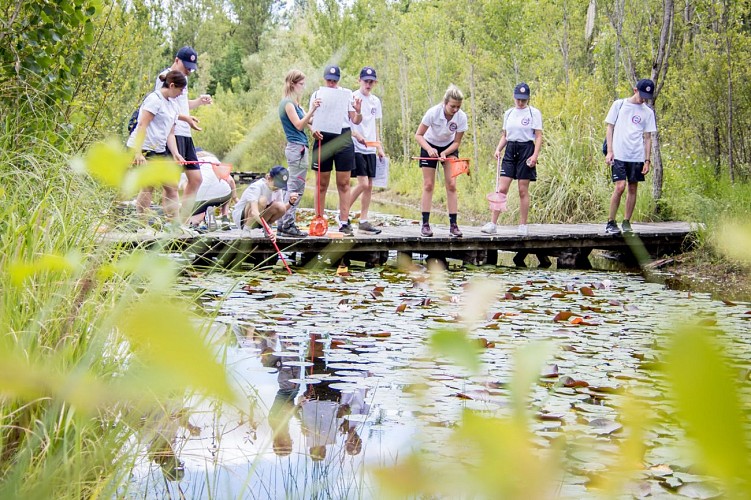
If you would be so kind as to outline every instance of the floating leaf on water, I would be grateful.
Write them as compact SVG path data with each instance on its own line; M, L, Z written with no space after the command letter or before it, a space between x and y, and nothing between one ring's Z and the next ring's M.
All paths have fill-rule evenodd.
M639 311L639 309L636 305L632 304L625 304L623 307L625 311Z
M322 381L321 379L317 378L303 378L305 379L297 378L293 378L295 379L290 379L287 381L300 385L306 384L308 385L321 383Z
M676 477L668 476L664 480L660 482L661 486L662 486L670 490L674 490L683 485L682 481Z
M522 290L522 288L518 286L511 286L507 291L511 293L513 293L518 292Z
M706 500L707 499L717 498L722 495L722 491L716 486L710 483L693 483L686 483L678 488L678 494L691 498Z
M722 301L725 305L730 306L736 306L739 305L733 302L725 299L724 299L722 299Z
M551 298L565 298L566 296L566 294L562 293L555 293L551 295Z
M561 413L556 413L540 412L536 414L536 419L543 421L562 421L565 419L565 415Z
M570 317L574 315L574 313L570 311L561 311L557 313L553 319L553 321L557 322L560 321L567 321Z
M315 365L313 364L315 363L304 361L285 361L282 363L286 366L303 367L307 367Z
M614 299L610 299L609 301L608 299L608 304L612 306L622 306L623 304L622 302Z
M702 318L697 324L701 326L714 326L718 323L716 319L708 318Z
M402 302L399 306L398 305L395 312L398 313L402 313L406 310L407 304L406 302Z
M541 372L541 377L546 378L553 378L558 377L559 373L559 368L557 364L548 365L544 366Z
M379 332L375 333L371 333L370 336L376 338L386 338L391 337L391 333L389 332Z
M599 418L593 420L588 423L593 428L595 433L601 435L608 435L613 433L622 429L622 425L618 423L608 419L603 418Z
M576 380L569 376L564 376L559 379L557 385L570 388L588 387L589 383L585 381L581 380Z
M592 289L592 288L584 286L586 287L580 287L580 293L585 296L593 296L595 295L593 290Z
M654 476L665 476L673 474L673 470L669 465L665 464L658 464L650 467L649 468L650 473Z

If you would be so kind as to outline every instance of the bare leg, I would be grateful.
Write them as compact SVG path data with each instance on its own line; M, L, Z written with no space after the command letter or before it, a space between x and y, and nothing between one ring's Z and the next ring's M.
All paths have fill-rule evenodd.
M149 209L152 201L153 193L153 187L146 187L141 190L138 195L136 199L136 209L138 214L145 214Z
M456 177L452 177L451 174L452 169L450 167L444 166L444 175L446 187L447 197L447 201L448 213L457 213L458 209L458 200L456 186Z
M624 218L630 221L634 211L636 203L637 196L638 182L628 183L628 187L625 210Z
M171 221L175 220L178 213L179 203L177 187L164 185L163 188L163 198L162 202L164 211L168 219Z
M423 188L421 200L421 212L430 212L432 207L432 200L435 182L436 168L421 167L423 178Z
M186 169L184 172L188 180L188 182L183 191L183 201L181 219L182 220L188 219L192 223L197 223L201 221L195 216L191 216L192 209L194 205L196 191L200 188L202 181L201 171L197 169Z
M615 220L616 215L620 202L622 196L626 186L626 180L622 180L620 181L616 181L614 191L611 197L609 216L608 220Z
M325 209L325 203L326 195L328 187L330 180L331 172L320 172L320 186L318 190L318 200L320 200L317 205L317 207L320 206L322 216ZM318 173L315 174L318 175Z
M339 198L339 218L342 223L346 223L349 218L349 213L351 204L350 197L350 188L351 172L349 171L342 172L336 171L336 181Z
M525 179L518 180L518 185L520 200L520 225L525 225L527 224L530 201L529 192L529 188L530 180Z

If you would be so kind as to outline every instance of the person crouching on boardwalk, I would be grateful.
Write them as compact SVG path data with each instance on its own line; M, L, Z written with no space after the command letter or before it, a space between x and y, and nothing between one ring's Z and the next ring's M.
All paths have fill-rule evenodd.
M444 160L448 157L458 157L459 149L464 133L468 128L467 115L460 109L463 101L463 95L459 88L452 84L446 91L443 102L430 108L425 114L415 135L416 140L421 147L420 157L431 157L437 160L420 160L419 165L422 170L423 180L423 187L421 200L422 222L421 236L426 237L433 237L433 232L429 223L436 172L438 161ZM444 175L447 193L447 201L450 225L450 236L455 237L463 237L457 223L458 202L456 188L456 178L452 176L451 168L444 163Z
M524 236L528 234L527 224L530 201L529 190L530 182L535 181L537 177L536 165L542 142L542 116L539 110L529 105L530 91L529 86L525 83L520 83L514 89L513 94L515 105L504 113L502 134L495 152L495 159L502 159L500 175L499 191L504 195L508 193L512 180L517 180L520 202L520 217L518 229L518 234ZM497 227L497 222L500 212L493 210L491 221L481 228L482 233L495 234ZM501 155L505 147L505 154Z
M134 161L134 165L142 165L148 160L167 159L171 156L177 163L184 160L178 150L174 132L178 114L174 101L183 91L187 84L187 78L180 71L171 71L160 76L162 87L148 95L144 100L139 110L137 126L128 138L127 147L136 150ZM162 201L165 214L171 220L175 220L178 210L177 178L174 185L163 185L163 194ZM149 208L152 200L153 187L143 188L137 198L136 205L138 214L145 214Z
M232 213L235 224L243 230L249 231L256 226L262 226L261 217L270 225L278 221L297 200L297 193L290 193L288 201L284 202L289 174L287 169L278 165L271 168L267 175L251 184L242 194ZM271 239L275 239L274 234L267 234Z

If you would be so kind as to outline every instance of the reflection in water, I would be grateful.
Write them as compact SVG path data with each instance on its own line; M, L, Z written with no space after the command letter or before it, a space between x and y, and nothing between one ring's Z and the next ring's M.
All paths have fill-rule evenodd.
M597 452L619 445L623 435L596 426L603 421L618 422L626 389L648 403L652 412L671 413L661 379L650 370L658 359L664 320L673 317L704 317L709 314L726 332L744 332L751 317L743 317L749 304L728 307L700 293L691 296L648 283L637 275L529 270L489 270L448 273L438 284L420 267L409 273L389 268L363 271L352 268L353 276L345 279L330 273L265 274L244 290L235 289L233 277L214 274L184 282L186 287L210 290L205 297L207 309L221 308L216 324L216 345L226 344L223 352L231 378L248 403L237 408L201 400L191 400L191 422L201 433L191 433L179 419L173 422L178 428L163 433L177 453L164 455L166 465L184 463L184 474L163 475L148 445L144 445L144 460L133 469L133 492L146 497L179 496L178 487L190 498L379 498L368 472L373 466L390 466L415 449L427 450L434 459L454 459L444 444L466 408L491 416L508 415L510 366L509 360L514 349L536 340L551 340L556 347L542 378L534 385L528 401L537 419L531 425L541 447L564 437L584 443L584 451L569 457L570 470L561 489L562 497L587 497L588 474L597 470ZM502 284L499 295L490 299L491 309L472 322L470 336L482 340L482 371L474 376L445 359L432 359L425 345L433 329L465 327L470 304L468 281L480 275ZM673 445L682 440L681 432L663 429L645 458L646 467L671 462ZM233 289L226 301L218 305L215 299Z

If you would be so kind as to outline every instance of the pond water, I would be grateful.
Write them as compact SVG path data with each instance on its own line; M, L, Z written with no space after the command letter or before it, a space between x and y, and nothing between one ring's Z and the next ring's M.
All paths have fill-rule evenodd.
M436 460L451 460L452 450L446 443L466 408L491 416L509 415L509 383L512 371L511 358L516 348L537 341L552 341L552 353L530 395L529 406L538 417L529 423L542 449L564 433L581 446L567 457L565 475L557 494L563 498L595 498L589 482L624 437L619 421L626 390L648 404L651 412L663 416L671 413L660 376L651 367L660 355L659 348L672 321L693 318L726 332L741 370L751 366L750 305L725 303L704 295L669 290L636 274L503 268L437 273L417 264L407 271L388 266L380 269L349 268L349 276L339 276L335 270L298 270L290 277L277 269L243 276L213 273L183 279L182 288L204 290L200 306L207 311L219 311L212 328L217 347L243 403L237 407L205 401L191 401L192 413L160 431L170 452L165 460L145 451L133 470L130 497L245 498L380 498L372 469L397 464L413 450L423 450ZM664 424L646 437L648 450L638 496L688 495L691 490L714 491L706 479L689 473L691 464L682 452L683 435L677 428ZM430 353L427 343L432 330L464 328L478 343L482 368L474 374Z

